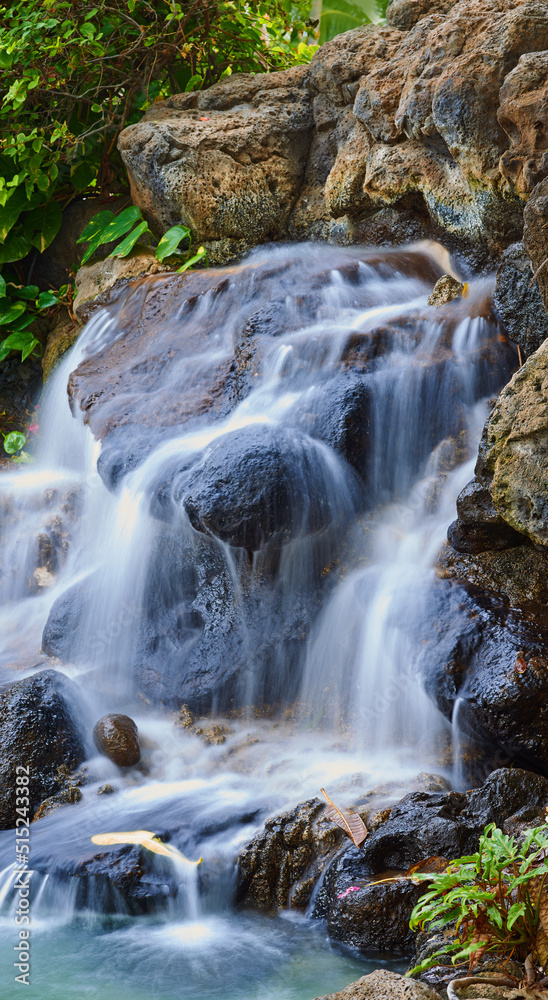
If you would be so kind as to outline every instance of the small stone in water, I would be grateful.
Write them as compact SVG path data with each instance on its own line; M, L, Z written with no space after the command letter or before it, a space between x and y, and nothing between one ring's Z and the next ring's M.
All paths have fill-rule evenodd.
M114 762L118 767L127 767L136 765L139 761L141 756L139 743L137 726L131 718L122 714L106 714L96 724L93 731L94 742L98 750Z
M443 305L457 298L462 297L465 293L465 285L450 275L445 274L436 283L432 292L427 301L429 306L436 306Z
M97 795L107 794L111 794L115 792L114 786L108 783L101 785L97 790Z

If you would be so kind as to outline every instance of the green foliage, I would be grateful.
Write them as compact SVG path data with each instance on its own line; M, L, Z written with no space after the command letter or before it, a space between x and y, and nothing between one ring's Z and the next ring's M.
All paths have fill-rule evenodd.
M4 436L4 449L7 454L13 455L22 450L26 443L26 436L20 432L10 432Z
M48 291L40 292L37 285L20 285L13 281L7 280L0 273L0 338L0 361L4 360L11 351L20 351L22 361L32 354L41 355L42 348L40 343L35 337L30 328L37 316L60 303L67 292L67 285L55 293Z
M455 927L455 937L448 937L446 945L414 969L413 973L420 972L436 964L441 957L451 955L453 964L468 960L472 969L483 953L495 953L501 956L525 959L533 949L541 950L541 939L546 934L541 922L548 905L543 888L548 871L548 825L526 831L520 845L491 823L480 839L478 853L454 860L443 873L412 875L413 881L428 881L430 885L413 910L410 923L412 929L428 927L429 931Z
M365 24L377 23L385 17L388 0L323 0L320 17L320 32L319 37L320 45L339 34Z
M303 20L308 4L273 1L252 5L236 0L213 2L202 0L180 4L170 0L151 2L113 0L73 4L56 0L26 0L0 6L0 172L0 264L21 260L34 248L41 252L50 244L61 226L61 202L77 193L111 184L122 168L114 147L121 128L138 118L155 101L176 93L208 86L229 71L260 71L287 66L310 57L315 49L305 43L308 38Z
M141 237L154 238L152 233L138 208L132 205L116 216L110 211L104 211L96 214L85 228L77 241L78 243L87 242L89 245L82 258L82 263L86 263L99 247L112 242L121 236L125 237L111 252L109 256L126 257ZM187 226L175 225L164 234L155 250L156 259L162 263L168 257L176 256L184 260L183 266L177 270L184 271L200 261L207 263L207 254L202 246L191 258L191 231ZM178 248L183 241L187 244L186 251L182 251Z
M122 127L137 121L152 102L210 85L224 75L237 71L255 72L282 68L311 59L315 46L303 19L308 16L309 0L266 0L254 5L241 0L149 0L81 0L76 4L61 0L0 0L0 267L5 283L27 288L27 275L33 256L46 250L60 229L63 209L77 194L103 195L125 188L125 174L115 146ZM22 334L21 322L30 319L31 309L21 306L22 293L4 295L0 308L6 333ZM128 253L147 225L140 221L141 231L131 227L118 253ZM112 219L115 240L119 235L117 228L128 220ZM27 352L31 342L29 333L20 351ZM6 356L6 338L0 348L0 360Z

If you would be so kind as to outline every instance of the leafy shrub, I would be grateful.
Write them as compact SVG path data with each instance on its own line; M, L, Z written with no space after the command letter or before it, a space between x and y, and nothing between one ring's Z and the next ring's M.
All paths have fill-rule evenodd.
M453 861L443 873L414 874L413 881L428 881L430 885L413 910L410 923L412 929L444 930L454 928L454 934L448 937L445 945L412 971L418 973L438 963L440 958L450 956L454 964L468 960L471 970L482 955L488 953L525 960L533 950L543 968L548 962L548 897L545 893L544 884L548 871L548 825L528 830L519 844L491 823L481 836L477 853Z
M0 349L0 361L9 346L26 355L40 348L25 325L41 306L30 280L34 257L49 246L61 227L63 208L77 195L105 195L125 187L125 175L115 144L122 128L138 120L149 105L172 94L206 87L232 71L257 72L281 68L310 59L315 49L304 21L310 5L306 0L264 0L256 5L237 0L191 0L182 4L172 0L81 0L75 4L58 0L0 1L0 268L4 281L0 309L0 331L7 334Z
M154 236L142 216L140 209L135 206L130 206L117 215L108 210L97 213L88 224L77 241L79 243L85 242L89 244L82 258L82 263L86 263L99 248L123 236L122 240L108 256L126 257L139 240ZM208 260L204 247L199 247L197 252L191 256L191 232L188 227L181 225L171 226L160 240L155 251L156 259L161 262L174 255L184 258L184 265L177 270L182 271L199 262ZM184 241L187 245L186 253L180 252L179 245Z

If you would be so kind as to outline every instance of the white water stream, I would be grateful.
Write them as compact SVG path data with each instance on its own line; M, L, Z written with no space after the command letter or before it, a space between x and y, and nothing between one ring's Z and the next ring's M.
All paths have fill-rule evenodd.
M98 312L58 368L41 400L41 439L33 466L0 474L0 665L7 681L52 664L41 651L41 633L54 602L76 584L98 581L79 619L71 658L55 665L78 683L82 696L91 776L81 803L57 811L32 827L33 986L26 994L44 1000L80 997L215 1000L305 1000L338 989L370 968L365 960L340 954L326 941L322 928L293 913L277 919L232 911L234 859L267 816L316 795L322 785L344 802L382 784L379 803L402 796L420 770L450 773L450 727L424 694L420 681L420 650L414 647L409 624L421 614L421 593L454 513L455 496L471 477L474 453L485 416L484 397L502 382L487 349L494 331L479 305L490 292L489 282L471 282L469 313L451 325L415 317L425 314L431 283L406 274L396 259L381 272L352 250L305 249L302 267L335 260L329 280L316 292L313 317L286 296L291 330L269 342L253 389L226 417L182 431L162 442L110 493L96 470L100 445L67 404L67 379L83 358L105 351L124 332L116 310ZM328 444L307 435L295 467L295 497L314 489L321 497L325 528L309 536L310 502L302 504L302 520L279 555L273 574L283 622L299 596L330 572L320 613L299 655L301 681L297 707L265 720L248 713L228 720L223 743L207 746L199 736L174 727L172 716L139 700L136 675L153 565L157 567L162 523L154 517L150 501L164 472L196 459L207 462L211 447L233 431L261 424L290 434L330 375L338 372L349 338L379 329L404 316L419 334L393 334L388 350L372 362L371 440L363 476L369 493L365 511L355 472ZM103 916L105 894L58 875L67 858L90 856L93 833L133 829L179 830L177 845L190 858L204 857L200 870L166 871L166 907L150 916L132 916L123 898L109 898L110 916ZM214 539L210 543L224 563L242 634L243 662L235 696L241 705L284 700L288 671L283 644L270 655L267 679L262 670L248 593L260 599L260 584L269 549L254 552L250 565L241 551ZM146 744L146 772L123 773L94 750L90 738L93 722L107 711L123 711L135 718ZM0 934L5 947L0 982L12 981L14 835L0 833ZM204 543L182 510L174 520L189 559ZM216 346L221 360L249 303L244 289L237 316L228 315ZM57 537L56 562L43 575L42 536ZM275 250L285 267L297 267L294 250ZM449 460L459 434L465 461ZM201 323L213 307L206 294L199 307ZM114 784L115 795L97 796L103 782ZM0 995L8 1000L20 994L16 985ZM350 280L342 264L358 265ZM160 565L171 566L168 551Z

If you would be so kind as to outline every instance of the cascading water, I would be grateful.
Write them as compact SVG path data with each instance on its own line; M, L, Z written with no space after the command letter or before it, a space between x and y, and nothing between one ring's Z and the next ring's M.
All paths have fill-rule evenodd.
M68 971L66 996L172 997L300 1000L335 989L364 971L364 962L332 952L318 927L299 916L276 920L232 912L234 859L268 815L314 796L322 784L348 798L350 778L367 790L389 779L400 794L419 769L438 764L449 730L420 684L420 648L412 629L459 491L467 481L484 414L483 399L504 384L512 358L489 316L490 282L471 282L468 298L439 312L425 306L439 267L429 247L382 253L317 246L259 251L240 267L193 277L176 286L164 277L137 282L110 307L94 316L48 386L41 408L42 439L32 468L0 476L3 533L0 538L0 662L8 681L52 663L78 682L87 728L106 711L132 714L148 747L145 769L125 775L105 758L91 756L83 802L53 813L31 828L35 996L59 998L60 956L79 948L84 977L95 967L99 986L85 986ZM198 872L152 857L138 894L96 875L93 833L136 829L164 832L188 858L205 858ZM183 702L198 711L233 712L216 746L174 727L166 712ZM13 833L0 833L0 932L9 945L12 928ZM96 796L103 782L113 783L115 795ZM150 304L155 295L168 302L167 313ZM73 417L65 395L70 375Z

